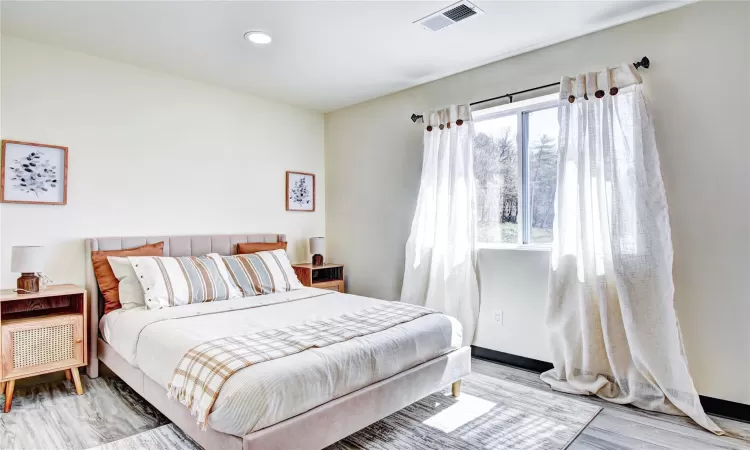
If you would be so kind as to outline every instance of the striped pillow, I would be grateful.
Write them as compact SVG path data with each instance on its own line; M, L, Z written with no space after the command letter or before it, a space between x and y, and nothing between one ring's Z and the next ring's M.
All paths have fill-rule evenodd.
M224 268L213 258L208 256L190 257L128 257L144 292L147 309L154 309L198 303L224 300L241 297L240 292L229 280L229 276Z
M281 250L259 252L252 254L246 254L221 257L228 271L230 278L239 287L244 297L267 294L277 292L284 292L303 288L290 264L286 252Z

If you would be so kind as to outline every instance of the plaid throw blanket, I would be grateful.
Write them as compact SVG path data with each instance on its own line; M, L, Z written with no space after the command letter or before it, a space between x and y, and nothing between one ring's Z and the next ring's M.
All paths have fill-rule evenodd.
M225 382L237 371L251 365L298 353L311 348L321 348L357 337L375 333L429 314L437 313L437 311L401 302L390 303L333 318L305 323L289 327L264 331L247 335L222 338L203 343L191 349L185 354L172 375L168 389L168 396L176 399L188 407L202 429L206 429L208 416Z

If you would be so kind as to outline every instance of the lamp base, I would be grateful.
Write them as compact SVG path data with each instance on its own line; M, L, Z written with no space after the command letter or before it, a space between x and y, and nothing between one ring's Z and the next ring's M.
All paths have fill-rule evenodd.
M312 264L315 266L319 266L324 265L324 260L323 255L319 254L316 254L312 256Z
M40 277L33 273L22 273L21 277L17 278L17 289L20 291L17 293L21 294L38 293L39 291L39 284Z

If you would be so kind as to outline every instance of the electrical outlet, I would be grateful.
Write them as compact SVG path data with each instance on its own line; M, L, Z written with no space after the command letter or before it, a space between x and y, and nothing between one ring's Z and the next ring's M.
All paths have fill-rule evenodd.
M495 322L497 322L501 324L503 323L503 311L501 310L496 310L494 313L494 318Z

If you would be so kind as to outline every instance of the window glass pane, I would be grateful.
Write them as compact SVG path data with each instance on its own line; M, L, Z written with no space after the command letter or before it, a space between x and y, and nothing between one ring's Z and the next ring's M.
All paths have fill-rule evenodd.
M474 154L474 163L477 197L477 221L478 242L491 243L518 243L519 230L518 225L518 157L516 145L517 125L517 115L512 115L475 122Z
M528 113L528 152L531 232L530 237L530 243L537 244L552 243L552 229L554 217L554 203L556 188L557 160L557 142L558 132L557 107L551 108Z

